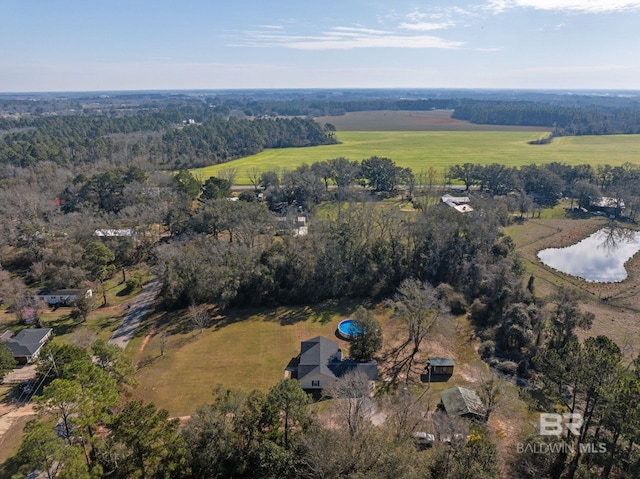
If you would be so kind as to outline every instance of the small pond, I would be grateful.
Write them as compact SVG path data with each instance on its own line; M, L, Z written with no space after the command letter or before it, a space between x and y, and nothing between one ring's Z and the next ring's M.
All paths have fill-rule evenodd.
M579 242L566 248L551 248L542 250L538 253L538 257L544 264L564 273L581 278L589 282L595 282L602 283L623 281L628 276L624 264L640 250L640 233L629 229L613 227L606 227Z

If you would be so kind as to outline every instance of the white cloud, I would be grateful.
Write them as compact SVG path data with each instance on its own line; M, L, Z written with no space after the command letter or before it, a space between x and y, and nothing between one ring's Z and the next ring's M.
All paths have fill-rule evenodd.
M423 31L429 31L442 29L446 29L455 25L455 22L448 20L450 21L440 22L439 23L429 22L402 23L398 27L406 30Z
M572 12L579 13L606 13L636 10L640 10L640 0L487 0L486 8L495 13L501 13L507 9L516 7L531 8L539 10Z
M486 5L485 9L497 14L501 13L508 9L513 3L508 0L489 0Z
M296 35L278 31L268 30L246 31L242 37L229 46L260 47L277 47L301 50L344 50L360 48L418 48L455 49L464 46L464 42L448 40L435 36L419 34L405 34L366 28L361 26L353 27L343 27L339 26L314 35Z
M363 34L386 34L391 33L387 31L374 29L370 29L358 26L359 27L335 27L331 30L338 32L353 32Z

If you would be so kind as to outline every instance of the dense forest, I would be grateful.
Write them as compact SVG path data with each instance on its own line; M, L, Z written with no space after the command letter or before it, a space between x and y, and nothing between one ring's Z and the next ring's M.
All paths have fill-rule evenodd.
M640 133L640 109L634 109L627 106L599 108L594 105L590 105L579 107L570 107L530 102L506 102L502 101L488 102L475 102L469 101L456 107L452 117L480 124L537 126L553 127L553 135L560 136L618 134L635 134Z
M158 161L157 166L178 166L184 161L191 167L220 163L259 152L266 148L300 147L332 143L336 141L330 125L323 127L312 120L296 118L290 119L225 120L211 119L203 123L179 127L173 126L166 117L181 118L179 114L156 115L138 114L116 118L73 116L50 117L24 122L20 121L12 128L22 131L14 132L10 131L0 137L0 164L4 164L25 167L41 161L51 161L63 166L78 166L84 163L94 163L100 158L110 158L118 154L133 155L145 152Z

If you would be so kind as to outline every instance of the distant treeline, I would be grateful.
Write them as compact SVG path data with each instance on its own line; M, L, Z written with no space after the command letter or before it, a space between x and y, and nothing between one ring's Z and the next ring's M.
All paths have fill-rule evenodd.
M334 136L334 128L330 125L323 126L312 120L299 118L285 119L276 119L238 120L232 118L228 120L217 119L198 125L193 125L180 129L169 130L163 137L164 150L170 159L183 159L191 166L200 166L221 163L237 158L257 153L268 148L300 147L336 143Z
M511 125L552 127L556 136L592 135L611 134L640 134L640 107L626 108L596 107L592 105L581 107L560 106L541 103L529 102L487 101L467 101L457 106L453 114L453 118L464 120L479 124Z
M219 163L259 152L266 148L298 147L334 143L333 129L329 126L322 126L312 120L299 118L247 120L213 118L201 124L192 124L178 130L175 125L190 112L170 109L162 112L140 114L113 118L106 116L79 116L39 117L29 120L5 120L0 126L19 130L9 131L0 137L0 164L26 167L42 161L52 161L60 165L78 165L119 156L125 158L145 154L154 158L154 164L171 164L178 159L185 166L202 166ZM113 136L137 134L129 142L119 141ZM163 135L159 143L147 134L152 132Z

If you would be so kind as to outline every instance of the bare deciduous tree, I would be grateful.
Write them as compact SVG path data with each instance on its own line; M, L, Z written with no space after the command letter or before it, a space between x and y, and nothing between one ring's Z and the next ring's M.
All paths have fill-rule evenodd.
M258 191L262 181L262 174L260 168L254 167L247 170L247 175L250 182L253 187L255 192Z
M229 182L230 185L233 185L238 173L238 169L234 167L229 167L231 168L227 168L219 170L217 175L219 179L223 179Z
M165 350L167 338L167 332L165 331L163 331L159 339L160 352L160 356L163 356Z
M444 306L436 289L428 283L422 283L415 279L407 279L401 284L393 298L387 304L394 308L394 317L403 321L407 336L405 341L389 353L389 357L391 365L389 373L394 384L403 374L406 382L408 382L416 364L416 357L424 340L433 326L444 312Z
M207 325L210 319L210 314L207 305L193 305L188 308L188 314L194 328L199 328L200 334Z
M479 394L485 408L485 421L488 421L491 414L496 408L499 403L502 392L498 379L493 373L489 378L484 378L480 385Z
M367 375L361 371L356 370L346 374L336 381L325 390L324 394L336 399L335 405L338 415L343 423L347 424L350 436L354 437L361 431L365 422L370 420L375 411L375 404L370 395L369 379Z
M423 430L424 423L431 404L431 397L427 389L419 395L410 388L400 389L393 394L386 395L385 410L388 425L393 431L395 436L399 438L417 431Z

